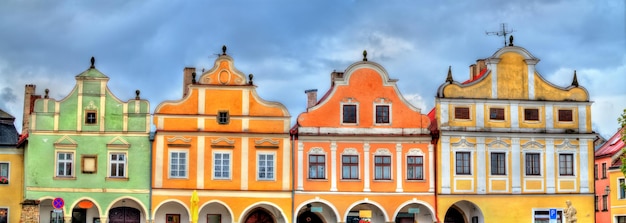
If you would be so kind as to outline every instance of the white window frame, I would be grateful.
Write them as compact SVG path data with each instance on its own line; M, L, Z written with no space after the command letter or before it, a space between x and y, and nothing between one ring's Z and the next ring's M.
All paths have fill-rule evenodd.
M523 165L523 169L522 169L524 176L523 174L524 177L535 178L543 178L545 171L546 173L544 158L544 152L540 150L528 150L522 152L523 160L522 158ZM529 154L527 153L535 154L539 154L539 155L540 168L539 175L527 175L526 168L526 154Z
M488 150L489 158L489 169L488 174L489 172L489 176L498 177L508 177L508 169L511 164L509 163L508 156L508 152L505 150L490 149ZM495 153L504 154L504 174L493 174L492 171L492 155Z
M559 177L573 177L577 176L576 171L577 164L576 153L574 152L564 151L562 152L557 152L557 171L556 171ZM560 159L561 155L571 155L572 159L572 175L561 175L560 171L561 165L561 161Z
M71 178L75 177L76 159L76 155L75 151L65 150L56 150L55 153L55 162L54 175L55 177L64 178ZM59 175L58 172L59 161L58 157L60 153L68 153L72 155L72 158L70 162L71 164L71 169L70 167L71 174L69 175Z
M474 151L473 151L470 149L454 149L453 151L453 155L454 165L452 166L453 170L454 176L466 177L470 176L474 176L475 172L473 169L476 164L474 162L473 164L474 158ZM466 152L470 154L469 157L470 155L469 165L470 163L469 169L470 173L468 174L457 174L457 161L456 157L458 152Z
M359 125L359 112L360 108L359 107L359 103L353 102L342 102L340 105L340 121L339 119L340 125L350 125L354 126L355 125ZM355 107L355 123L346 123L345 124L343 115L344 113L344 105L354 105Z
M187 150L183 150L173 149L168 151L168 176L169 178L178 179L187 179L189 175L189 153ZM185 165L184 163L185 175L183 176L172 176L172 154L174 153L185 154Z
M212 156L213 160L212 167L212 179L221 180L228 180L232 179L232 174L233 176L232 170L232 166L233 160L232 153L231 151L227 151L217 150L218 151L213 151ZM216 165L217 161L216 160L217 154L220 154L222 158L222 163L221 167L224 167L223 162L223 155L228 155L228 167L227 165L228 171L228 177L223 177L223 174L220 178L215 175L216 171ZM223 173L223 168L222 170L222 175Z
M11 166L10 162L6 161L2 161L1 163L0 161L0 165L2 164L6 164L7 168L7 172L6 176L8 183L6 184L0 184L0 186L3 185L9 185L11 182L10 174ZM0 167L0 174L2 170Z
M362 171L360 169L361 165L363 165L360 159L361 155L355 148L345 148L340 155L339 160L341 170L340 173L339 179L343 181L360 181L361 179L361 175L360 175ZM356 179L350 178L343 178L343 156L345 155L353 155L357 157L357 177Z
M112 152L108 152L108 166L107 173L108 177L113 178L128 178L128 160L129 162L128 154L127 152L115 151L110 151ZM124 172L123 176L112 176L112 165L115 165L113 164L117 164L119 169L119 164L124 164ZM124 156L124 161L112 160L112 155L114 154L123 154Z
M326 159L328 157L322 148L318 147L314 147L316 148L311 148L307 154L308 167L307 165L307 179L310 180L327 180L328 178L328 163ZM310 178L311 164L310 156L313 155L324 156L324 160L323 173L324 174L323 178Z
M373 106L373 112L372 116L373 118L373 122L375 126L384 126L391 125L392 123L392 104L388 103L374 103ZM387 106L388 108L388 122L386 123L377 123L377 107L380 106Z
M276 160L277 162L276 152L258 152L256 158L257 156L256 168L257 166L256 177L257 181L275 181L277 172L276 169ZM258 175L260 175L260 171L261 165L260 167L261 157L263 155L267 157L267 155L271 155L272 157L272 169L271 174L272 172L272 176L271 178L267 177L268 176L262 178ZM269 167L267 164L267 159L265 161L266 163L265 168ZM266 171L266 175L268 172L270 171Z

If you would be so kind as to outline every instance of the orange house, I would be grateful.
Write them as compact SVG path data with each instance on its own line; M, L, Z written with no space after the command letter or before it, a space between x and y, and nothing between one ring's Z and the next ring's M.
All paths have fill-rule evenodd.
M285 106L279 103L265 101L258 96L250 74L249 79L234 67L233 61L223 46L223 53L216 59L214 67L198 76L196 81L195 68L184 68L183 98L178 101L165 101L156 108L154 116L156 131L153 143L152 220L157 223L189 223L196 214L200 223L229 222L291 222L291 159L289 135L290 116ZM194 189L198 195L198 202L192 205L191 198Z
M331 87L318 103L315 89L306 91L308 98L307 111L299 115L297 122L291 133L295 140L295 176L294 217L299 222L354 222L369 219L373 222L436 222L434 183L434 152L429 129L430 119L406 100L400 93L396 85L396 80L390 79L384 68L364 57L363 61L352 64L343 72L332 72L331 77Z

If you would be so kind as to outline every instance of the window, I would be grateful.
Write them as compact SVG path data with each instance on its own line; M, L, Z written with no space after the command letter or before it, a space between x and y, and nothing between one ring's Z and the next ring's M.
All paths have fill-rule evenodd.
M0 223L8 223L9 221L8 222L9 209L7 208L2 207L4 208L0 208Z
M596 163L594 166L594 176L595 180L598 180L598 166Z
M343 105L343 123L357 123L357 106L355 105Z
M387 105L376 105L376 123L390 123L390 122L389 115L390 117L389 110L389 106Z
M175 178L186 178L187 176L187 152L177 151L172 151L174 152L170 152L170 177Z
M495 153L491 153L491 174L494 175L506 175L506 164L505 153L497 152L493 152Z
M599 211L599 207L597 206L599 206L598 202L599 202L598 196L595 196L594 204L595 206L595 211L597 212Z
M73 153L69 152L58 152L57 155L57 177L71 177L73 172Z
M455 107L455 119L470 119L469 108L470 107Z
M391 157L389 156L376 156L374 157L375 163L375 175L374 179L377 180L390 180L391 178Z
M537 109L524 109L524 120L529 121L539 121L539 110Z
M504 108L490 108L490 119L493 120L505 120Z
M207 214L207 223L221 223L221 214Z
M602 163L602 179L606 179L606 163Z
M229 112L227 111L219 111L218 114L217 118L218 124L228 124L229 122Z
M213 159L214 167L213 172L214 170L213 177L216 179L230 179L230 153L219 152L215 152L214 155Z
M356 155L342 155L342 179L358 179L359 175L358 170L358 156Z
M616 216L617 223L626 223L626 216Z
M9 182L9 163L0 163L0 184L8 184Z
M166 223L180 223L180 214L166 214Z
M549 223L550 221L549 214L550 216L549 210L543 210L539 211L534 211L534 217L533 215L534 221L532 222L537 223ZM562 211L557 211L557 217L556 222L563 222L562 219Z
M309 155L309 179L325 179L325 155Z
M127 161L125 153L111 153L110 156L110 177L119 177L121 178L126 177L126 170L125 172L126 165L126 161Z
M625 179L623 178L618 180L619 184L618 186L619 190L619 199L626 199L626 189L624 187Z
M456 152L456 163L455 161L456 167L456 174L463 175L469 175L471 174L470 165L470 157L471 153L469 152Z
M407 179L410 180L423 180L423 156L408 156L407 159Z
M541 174L541 169L540 165L541 163L540 158L540 154L538 153L527 153L525 156L525 161L526 167L525 165L526 171L526 175L535 175L537 176Z
M558 120L560 121L569 122L573 121L572 112L572 110L563 110L559 109L558 112Z
M602 201L603 207L602 211L608 211L608 195L603 195L602 197Z
M573 176L574 174L574 165L573 154L559 154L559 174L562 176Z
M96 124L97 122L97 115L96 111L91 110L87 110L89 111L86 111L85 122L85 124Z
M263 180L273 180L274 178L274 155L272 154L259 154L258 157L258 179Z

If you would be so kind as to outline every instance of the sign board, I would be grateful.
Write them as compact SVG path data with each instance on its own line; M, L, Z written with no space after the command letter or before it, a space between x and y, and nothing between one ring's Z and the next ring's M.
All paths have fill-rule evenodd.
M61 213L64 211L61 209L53 209L53 212L56 213Z
M420 213L420 209L418 208L409 208L408 211L408 213L418 214Z
M359 210L359 217L362 218L371 218L372 216L372 211L370 210Z
M314 206L312 207L311 208L311 212L319 212L319 213L323 212L323 210L321 206L318 207Z
M557 218L557 210L555 209L549 209L549 219L551 219L552 221L552 219L556 220Z
M52 204L55 209L59 209L63 208L64 204L64 200L62 198L58 198L58 197L53 200Z

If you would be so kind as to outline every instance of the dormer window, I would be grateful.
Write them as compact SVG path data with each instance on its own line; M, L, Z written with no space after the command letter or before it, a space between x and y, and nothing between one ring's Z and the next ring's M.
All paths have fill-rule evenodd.
M97 124L97 112L93 110L88 110L87 112L86 110L85 120L85 124Z
M357 122L357 106L354 104L344 104L343 107L343 114L342 118L343 123L356 124Z
M218 114L217 119L218 123L223 125L224 124L228 124L229 122L229 112L227 111L219 111Z

